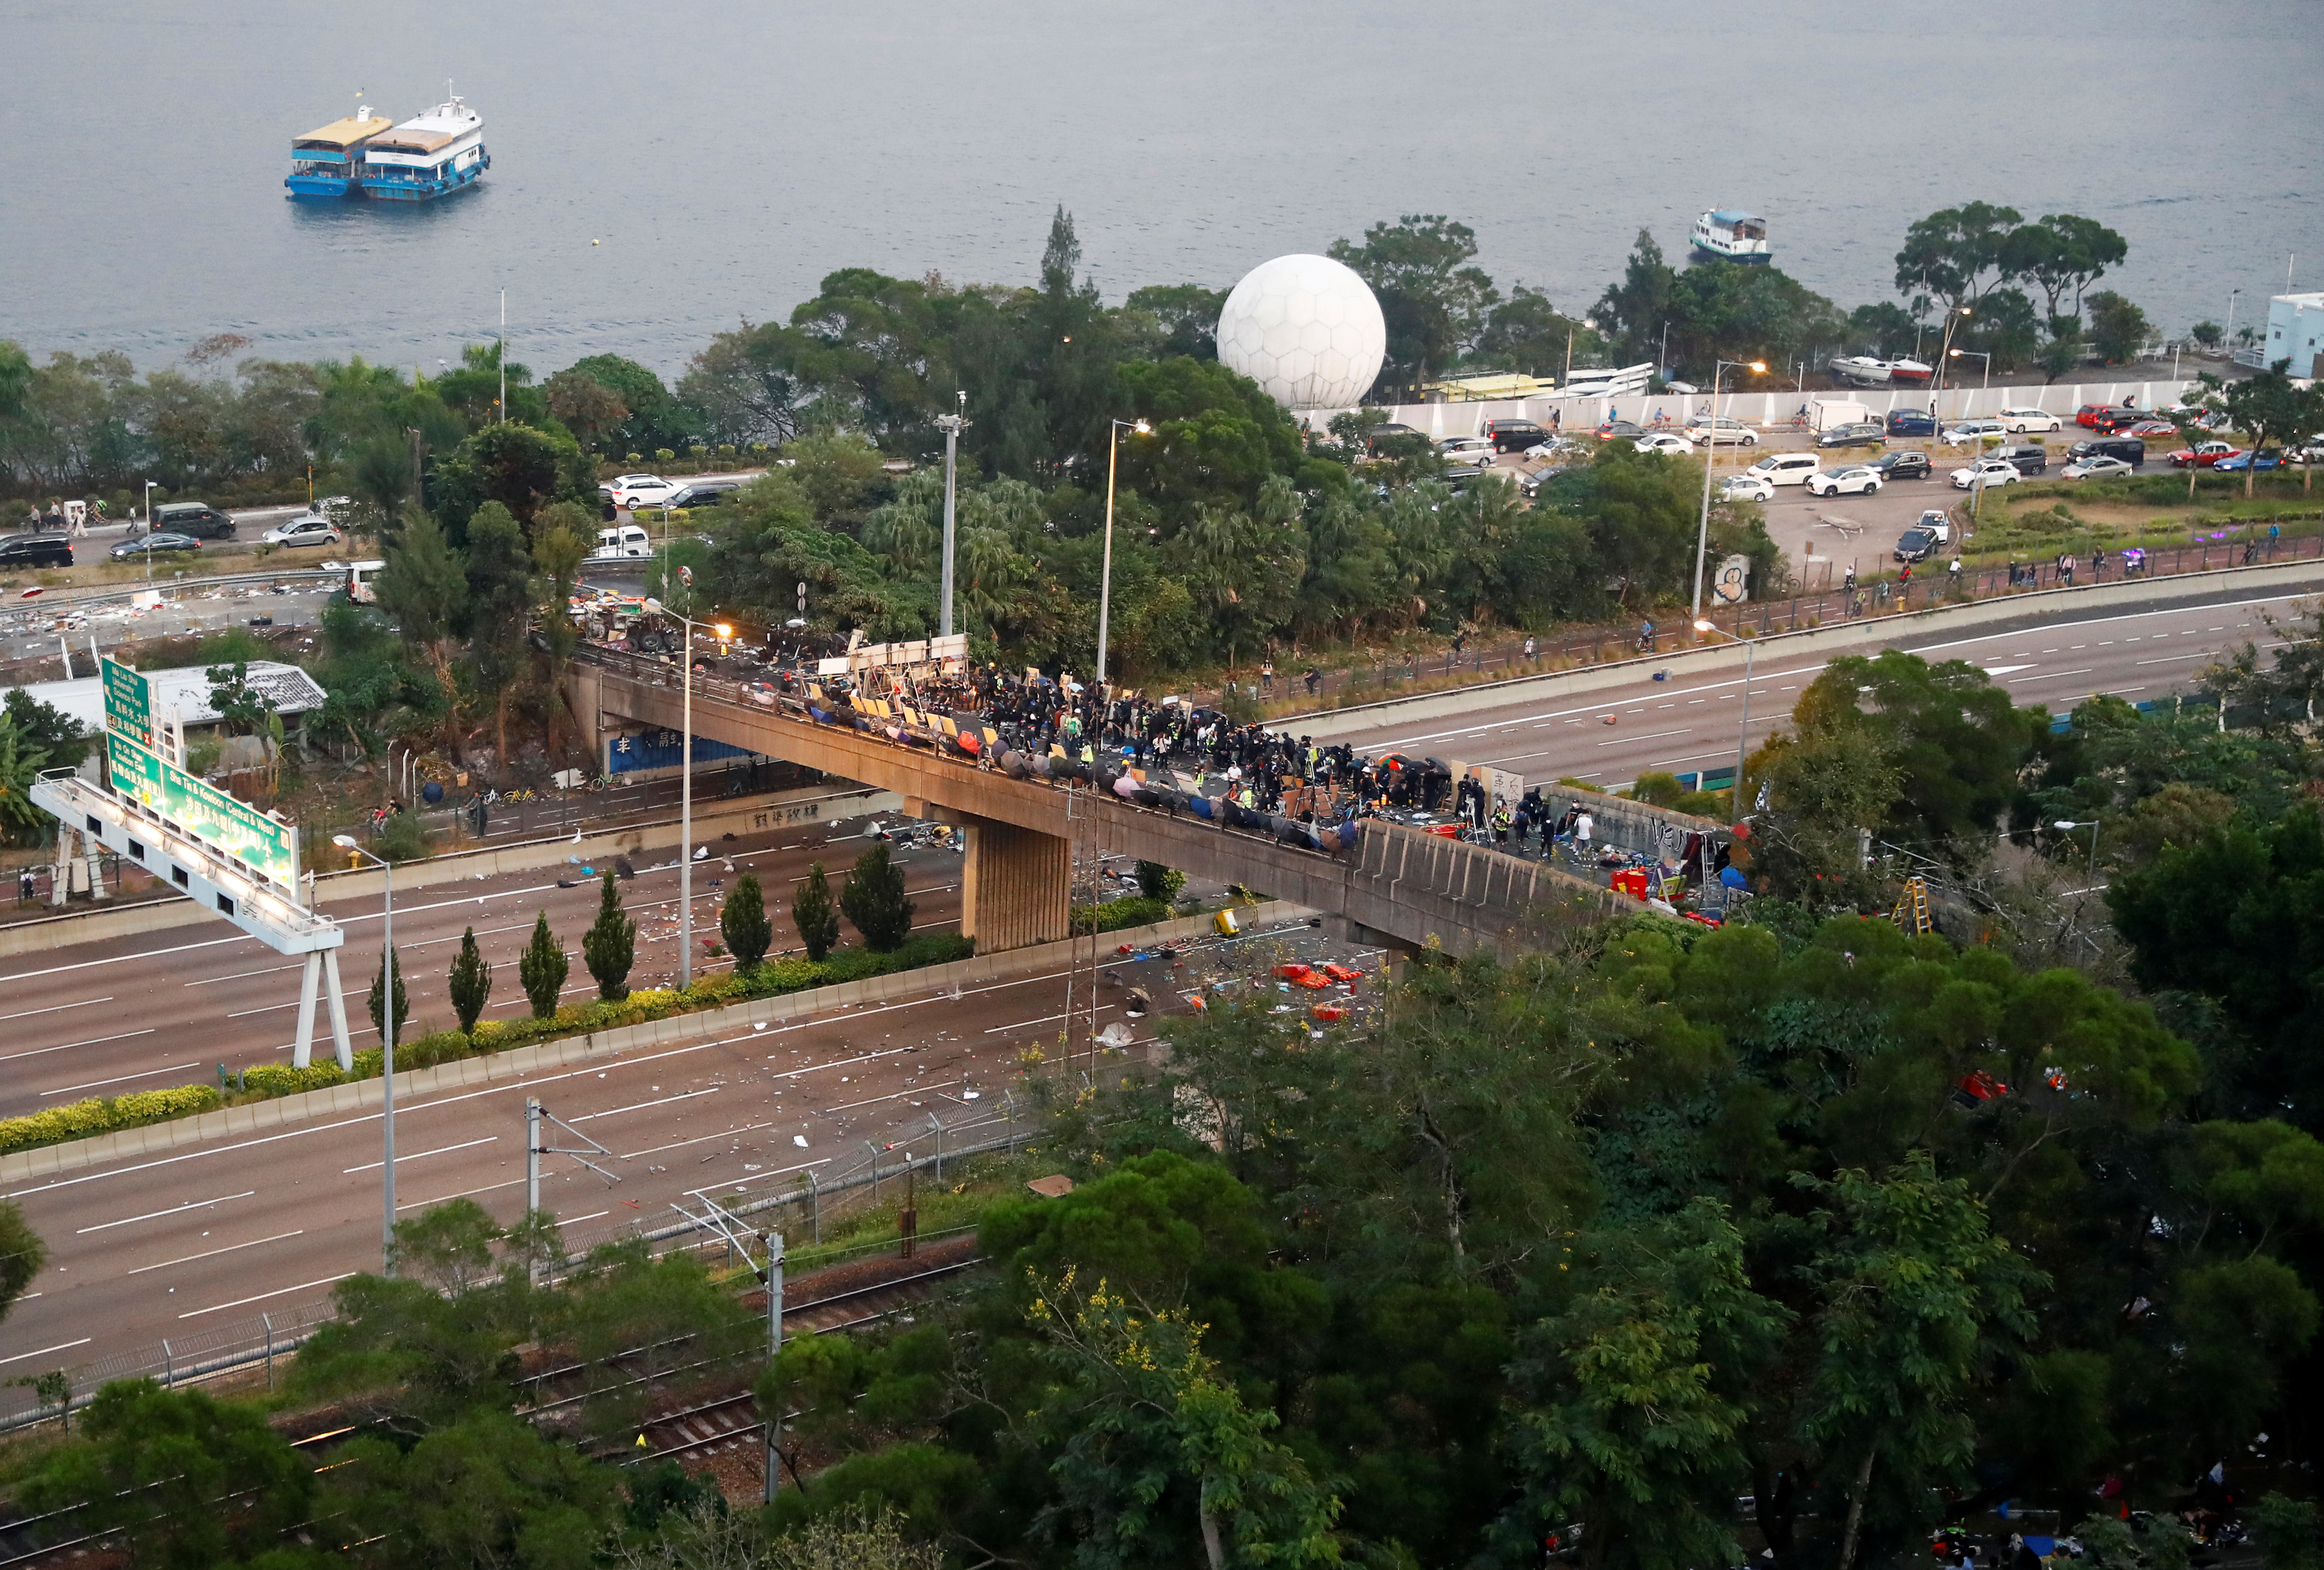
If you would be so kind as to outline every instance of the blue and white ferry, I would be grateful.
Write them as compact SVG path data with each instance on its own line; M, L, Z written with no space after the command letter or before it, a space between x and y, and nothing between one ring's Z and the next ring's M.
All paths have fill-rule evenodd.
M491 163L482 141L482 117L455 95L444 102L373 137L364 143L360 167L361 194L373 199L418 201L441 196L473 183Z
M359 162L364 148L373 138L391 128L391 122L383 115L375 115L367 106L359 107L355 115L327 125L294 140L292 171L283 182L293 198L341 198L357 192Z

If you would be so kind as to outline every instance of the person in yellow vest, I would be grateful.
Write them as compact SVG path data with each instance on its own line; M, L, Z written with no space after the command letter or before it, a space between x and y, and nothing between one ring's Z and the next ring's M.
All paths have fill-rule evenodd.
M1508 842L1512 817L1505 803L1497 803L1491 821L1497 845L1505 846Z

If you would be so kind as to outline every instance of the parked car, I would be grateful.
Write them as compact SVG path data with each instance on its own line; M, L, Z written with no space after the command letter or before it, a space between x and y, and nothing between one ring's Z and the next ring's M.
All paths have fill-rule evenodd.
M1966 490L1974 485L1987 485L2015 483L2022 477L2017 468L2006 460L1987 457L1971 465L1951 472L1950 481L1953 487Z
M2220 459L2211 466L2216 473L2239 473L2248 469L2264 472L2283 466L2284 456L2281 450L2272 448L2255 453L2243 453Z
M1858 446L1885 446L1887 437L1885 426L1877 421L1845 423L1824 431L1817 438L1817 448L1838 448Z
M1690 454L1695 449L1693 444L1683 437L1666 432L1656 432L1634 439L1634 446L1640 451L1661 453L1673 456Z
M1463 461L1484 461L1494 450L1491 441L1483 436L1456 436L1441 439L1438 445L1440 455L1449 459L1460 458Z
M1628 420L1612 420L1601 423L1596 429L1596 435L1601 439L1627 439L1634 440L1646 434L1645 428Z
M724 504L738 492L739 485L731 482L699 484L687 485L670 498L669 505L681 510Z
M1963 420L1945 431L1940 439L1943 445L1957 447L1979 445L1986 439L2002 437L2008 434L2002 422L1997 420Z
M108 553L114 560L130 560L149 556L198 551L200 540L189 535L162 531L124 541L114 546Z
M1775 488L1773 481L1766 476L1746 473L1728 476L1720 484L1720 494L1725 499L1766 502L1774 500Z
M2002 447L1991 456L2011 464L2024 476L2045 472L2048 454L2042 446L2032 444Z
M1482 436L1495 453L1521 452L1548 439L1551 433L1536 422L1520 418L1487 420L1482 428Z
M197 538L232 539L237 531L235 520L224 512L198 502L165 503L153 508L152 527L155 531Z
M2239 456L2243 450L2231 443L2221 439L2212 439L2198 443L2190 448L2176 450L2168 455L2169 462L2175 467L2214 467L2223 459Z
M277 527L267 531L260 537L263 543L288 547L338 544L342 538L342 531L327 517L310 513L294 516Z
M597 488L603 494L611 495L613 492L633 485L660 481L660 476L647 473L636 473L619 476L609 481L600 482Z
M1544 462L1557 462L1563 460L1580 460L1587 455L1586 439L1554 436L1550 439L1526 448L1521 456L1526 458Z
M1916 448L1887 453L1868 466L1881 476L1884 482L1904 479L1929 478L1933 470L1926 453Z
M49 532L13 536L0 541L0 567L71 567L74 560L69 540L64 534Z
M1878 474L1869 466L1855 466L1831 472L1819 471L1810 474L1803 482L1806 491L1812 495L1823 496L1845 494L1876 494L1881 488L1882 481Z
M1886 421L1887 432L1891 437L1910 436L1936 436L1940 428L1932 411L1916 409L1901 409L1889 412Z
M1820 460L1813 452L1770 453L1745 471L1746 475L1757 476L1775 485L1803 484L1809 476L1820 470Z
M1998 418L2007 431L2014 434L2060 431L2064 421L2060 417L2034 408L2005 408L2000 412Z
M1690 423L1683 431L1687 439L1697 445L1738 445L1748 447L1757 445L1757 431L1746 422L1734 417L1720 416L1711 421L1698 420Z
M2121 458L2101 454L2093 454L2072 461L2061 469L2061 478L2073 479L2134 474L2135 470L2130 464Z
M2099 418L2111 412L2119 406L2106 404L2083 404L2077 409L2074 418L2076 425L2092 429Z
M2179 427L2169 420L2142 419L2120 433L2143 439L2172 437L2179 434Z
M2153 418L2151 411L2134 409L2119 409L2101 415L2092 428L2102 434L2127 433L2136 427L2153 422Z
M678 482L653 477L616 487L611 494L616 507L633 511L639 508L669 505L672 497L686 487Z

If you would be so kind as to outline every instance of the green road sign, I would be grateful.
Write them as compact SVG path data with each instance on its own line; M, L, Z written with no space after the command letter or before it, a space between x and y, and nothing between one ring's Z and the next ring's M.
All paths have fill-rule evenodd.
M151 685L147 679L134 670L108 657L100 657L106 731L112 735L124 735L149 752L155 749Z
M176 767L117 728L106 738L111 787L153 809L186 833L221 850L287 889L295 889L298 875L295 826L276 820ZM108 720L111 724L111 677L108 670Z

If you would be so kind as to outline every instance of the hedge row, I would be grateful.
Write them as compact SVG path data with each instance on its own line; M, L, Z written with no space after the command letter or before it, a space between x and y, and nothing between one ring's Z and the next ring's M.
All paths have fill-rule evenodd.
M1161 923L1174 919L1176 913L1170 901L1141 897L1123 897L1095 907L1095 931L1103 932ZM1092 906L1079 905L1073 910L1072 930L1079 935L1092 932Z
M0 1119L0 1154L66 1141L215 1110L222 1102L217 1089L208 1085L187 1085L87 1100L19 1117Z

